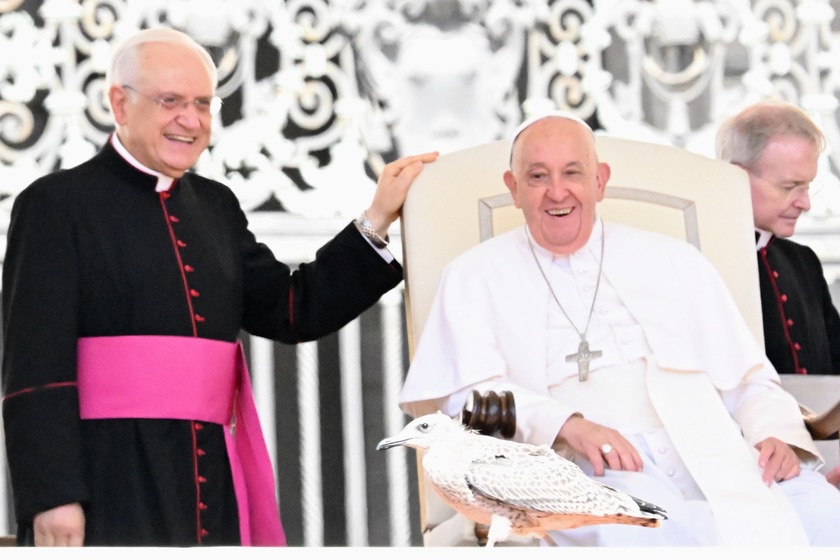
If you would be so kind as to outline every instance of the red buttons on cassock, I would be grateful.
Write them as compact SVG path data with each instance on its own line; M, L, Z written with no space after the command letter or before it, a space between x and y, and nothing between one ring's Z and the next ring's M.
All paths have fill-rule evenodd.
M190 289L190 295L193 297L199 297L200 295L200 294L197 290L193 289Z
M786 300L788 299L786 294L782 294L780 297L780 300L784 302L788 301Z
M209 532L205 529L201 529L200 533L202 537L205 537L209 535Z
M801 345L798 343L794 343L794 347L797 351L801 349Z
M193 426L195 430L199 430L203 429L203 424L199 422L194 422Z
M174 223L178 223L179 221L179 220L176 216L170 215L169 218L170 221Z
M204 483L208 480L205 477L201 476L199 476L198 479L199 483Z
M792 326L794 325L794 321L791 319L787 319L786 322L787 326Z
M184 270L187 272L193 272L194 270L194 268L190 265L184 265Z
M177 245L182 248L187 246L187 244L181 240L180 239L176 241Z
M205 503L201 502L200 502L198 506L200 510L206 510L208 507Z
M774 278L778 278L779 277L779 273L777 271L773 271L773 273L772 273L774 277Z
M198 448L196 454L201 457L206 455L206 452L202 449Z
M204 322L205 320L206 319L202 316L198 314L195 314L195 318L196 322Z

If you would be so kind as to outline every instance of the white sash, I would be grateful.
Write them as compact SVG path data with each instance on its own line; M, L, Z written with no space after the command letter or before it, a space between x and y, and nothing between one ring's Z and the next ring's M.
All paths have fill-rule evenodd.
M764 484L758 464L758 452L746 443L707 376L703 373L664 371L651 362L648 368L648 385L650 398L678 452L710 504L714 513L721 543L725 546L768 546L789 545L808 546L809 542L797 514L787 498L775 482L769 487Z

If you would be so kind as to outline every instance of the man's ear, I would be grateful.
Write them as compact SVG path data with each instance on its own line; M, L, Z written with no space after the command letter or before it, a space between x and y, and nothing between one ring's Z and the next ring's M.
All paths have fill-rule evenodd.
M511 194L515 207L520 208L517 195L518 191L516 180L513 175L512 171L508 170L504 172L503 177L504 182Z
M112 85L108 92L108 96L114 121L117 124L124 124L126 116L127 93L124 89L116 85Z
M600 202L604 198L606 186L611 174L611 168L606 162L599 162L598 164L596 176L597 184L597 196L596 200Z

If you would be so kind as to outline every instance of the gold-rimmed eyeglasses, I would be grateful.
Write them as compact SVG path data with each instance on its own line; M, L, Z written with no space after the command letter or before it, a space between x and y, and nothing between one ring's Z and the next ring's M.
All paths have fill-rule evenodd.
M148 95L127 84L123 84L122 87L135 93L153 102L166 111L174 111L178 109L186 109L190 103L191 103L199 114L204 115L214 115L218 113L222 106L222 102L221 98L217 96L207 97L198 97L190 101L181 95L170 93L164 93L157 96Z

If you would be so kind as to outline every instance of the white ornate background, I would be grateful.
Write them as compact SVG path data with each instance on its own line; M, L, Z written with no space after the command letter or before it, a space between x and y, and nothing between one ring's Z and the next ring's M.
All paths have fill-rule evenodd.
M112 126L101 83L111 44L138 28L164 24L188 31L212 51L221 71L220 95L227 101L216 121L212 146L199 163L198 171L231 184L247 211L279 210L278 219L352 217L366 201L381 163L397 155L429 149L447 151L498 138L515 127L530 110L547 104L573 110L608 133L671 143L712 156L712 135L720 119L755 99L774 95L798 103L822 125L834 146L839 141L837 96L840 55L835 9L829 0L653 0L547 0L300 0L284 2L265 0L0 0L0 195L6 212L18 191L39 175L87 159L104 141ZM829 150L810 226L829 232L839 203L832 171L840 167L840 155ZM840 251L826 250L827 259Z
M0 242L14 197L36 176L86 160L102 145L112 127L101 84L111 44L137 29L164 24L187 31L210 49L220 69L223 111L217 116L212 144L197 166L199 172L226 182L235 190L257 234L287 263L301 262L367 204L380 166L398 155L434 149L444 152L504 137L532 110L547 105L572 110L606 133L677 145L713 157L713 135L721 119L754 100L774 95L801 105L823 127L831 146L840 146L837 93L840 86L840 2L824 0L435 0L0 0ZM263 412L278 461L282 506L291 544L417 544L416 508L411 457L394 453L386 459L369 453L370 443L403 423L394 398L404 371L405 350L401 319L401 293L397 289L375 311L330 340L292 350L254 339L249 348ZM819 252L833 285L840 272L840 153L829 147L815 185L812 212L802 221L796 236ZM0 534L6 518L12 531L6 488L0 484ZM328 402L341 410L341 427L328 426ZM334 370L342 379L331 395L324 380ZM329 485L335 468L341 472L342 486L333 493ZM286 403L281 388L292 383L297 393ZM369 479L390 481L380 492Z

